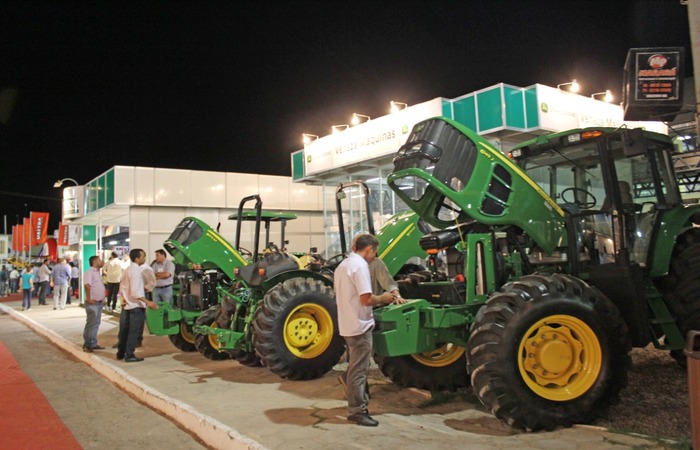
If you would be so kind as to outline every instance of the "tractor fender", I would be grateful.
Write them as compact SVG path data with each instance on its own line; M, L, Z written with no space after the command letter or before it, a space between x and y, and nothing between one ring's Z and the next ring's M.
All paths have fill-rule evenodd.
M308 270L299 269L297 270L291 270L280 273L262 282L261 286L265 292L271 289L275 286L289 279L296 278L310 278L321 281L325 285L333 288L333 281L324 275Z
M700 204L682 205L665 212L661 215L651 260L650 277L658 277L667 275L669 269L672 253L677 237L692 228L700 226Z

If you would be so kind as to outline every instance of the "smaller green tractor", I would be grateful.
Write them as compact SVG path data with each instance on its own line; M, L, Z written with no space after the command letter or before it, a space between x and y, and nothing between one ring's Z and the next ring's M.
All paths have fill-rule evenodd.
M218 351L208 343L208 338L197 337L192 329L199 317L204 315L206 320L212 316L212 311L218 307L220 298L217 286L231 286L235 277L234 269L253 263L253 254L248 250L240 246L241 233L243 222L250 221L255 222L255 247L259 246L260 226L264 223L266 232L266 243L270 242L270 224L278 223L281 228L281 241L285 243L285 228L288 221L297 219L294 213L266 211L243 211L243 205L250 199L246 198L239 205L238 214L231 215L229 219L241 218L236 225L236 242L233 246L215 230L198 218L188 216L182 220L164 243L165 248L179 266L187 268L177 273L178 290L172 305L163 302L158 310L147 309L147 324L150 332L155 335L167 335L177 349L188 352L198 350L210 359L227 359L230 355Z

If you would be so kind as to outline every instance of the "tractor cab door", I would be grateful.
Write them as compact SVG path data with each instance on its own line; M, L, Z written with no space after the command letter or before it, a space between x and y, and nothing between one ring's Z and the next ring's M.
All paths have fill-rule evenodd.
M610 219L617 253L624 249L629 253L630 262L646 268L648 262L650 246L654 239L656 225L663 211L679 203L680 197L673 173L668 144L643 138L641 130L631 130L631 132L611 136L601 155L605 165L609 165L612 169L609 174L604 208ZM630 138L632 131L636 133Z

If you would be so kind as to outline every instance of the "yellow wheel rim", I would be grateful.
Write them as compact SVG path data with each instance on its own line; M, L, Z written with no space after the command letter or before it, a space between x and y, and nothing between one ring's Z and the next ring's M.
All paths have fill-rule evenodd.
M448 366L460 359L465 352L465 348L449 343L437 348L433 351L414 354L410 355L422 365L435 368Z
M191 344L195 344L195 340L194 335L191 328L187 323L181 321L180 326L180 334L185 341Z
M209 342L210 346L219 351L220 343L218 339L218 336L214 334L209 334L208 337ZM218 328L218 327L215 320L210 326L212 328Z
M600 343L594 331L583 321L575 317L567 315L555 315L544 318L532 325L525 334L519 346L518 363L521 376L529 388L539 396L552 401L568 401L578 398L590 389L598 378L602 367L602 352Z
M295 308L288 316L284 324L284 339L287 349L296 356L303 359L310 359L321 355L329 346L332 340L334 330L332 318L326 309L321 306L316 304L306 303Z

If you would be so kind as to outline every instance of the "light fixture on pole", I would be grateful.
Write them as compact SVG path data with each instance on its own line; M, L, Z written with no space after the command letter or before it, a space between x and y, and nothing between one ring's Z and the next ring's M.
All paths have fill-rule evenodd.
M606 91L592 94L591 97L593 99L598 99L595 97L599 97L602 96L604 101L609 102L609 103L613 101L613 96L610 90L606 90Z
M397 102L392 100L390 103L391 107L391 112L394 113L400 110L407 108L409 106L405 103L401 102Z
M342 124L338 125L332 125L331 127L332 133L338 133L349 128L349 125L347 124Z
M313 141L319 138L319 136L312 134L303 133L302 136L302 140L305 145L307 145Z
M352 120L351 118L351 123L354 125L358 125L361 121L362 118L366 122L370 120L371 120L370 116L365 115L356 113L353 113Z
M579 91L580 90L580 86L576 79L574 79L570 82L562 83L557 85L557 89L563 90L562 87L565 86L570 86L569 91L575 93Z
M74 183L77 186L81 185L75 180L71 178L64 178L56 181L53 186L54 188L58 188L62 187L63 183L66 181L70 181Z

